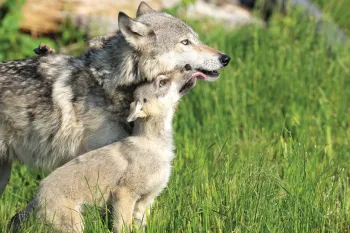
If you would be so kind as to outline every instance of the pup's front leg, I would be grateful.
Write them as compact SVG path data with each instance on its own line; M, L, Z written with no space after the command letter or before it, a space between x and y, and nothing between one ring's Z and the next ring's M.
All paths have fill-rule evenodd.
M136 199L133 195L128 189L123 188L118 190L112 194L114 200L113 201L114 219L115 219L113 227L113 231L114 233L118 233L123 232L123 229L126 229L129 233L129 227L132 222L132 214L135 206L136 200Z
M9 162L0 162L0 196L1 196L6 187L9 182L11 173L11 163Z
M152 194L143 195L136 203L134 213L134 220L137 226L142 227L143 229L143 233L145 230L146 222L146 218L147 212L146 214L147 207L149 211L150 206L154 200L157 195L156 193L150 193Z

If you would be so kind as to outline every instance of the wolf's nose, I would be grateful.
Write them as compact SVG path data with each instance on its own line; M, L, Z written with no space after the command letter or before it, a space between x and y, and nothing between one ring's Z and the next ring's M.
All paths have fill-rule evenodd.
M221 63L225 66L227 66L231 58L227 55L226 54L222 54L224 55L221 55L219 59Z

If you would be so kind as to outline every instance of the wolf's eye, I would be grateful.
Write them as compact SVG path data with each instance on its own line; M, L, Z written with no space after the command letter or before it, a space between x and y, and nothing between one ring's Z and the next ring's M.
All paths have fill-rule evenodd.
M168 82L170 80L164 79L159 82L159 87L161 87L165 86Z
M187 39L183 40L180 42L185 45L189 45L190 43L191 42Z

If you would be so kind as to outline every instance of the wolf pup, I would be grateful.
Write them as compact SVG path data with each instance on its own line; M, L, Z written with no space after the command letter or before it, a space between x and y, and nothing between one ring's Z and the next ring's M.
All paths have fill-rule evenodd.
M26 219L32 212L42 220L53 224L54 228L64 232L83 232L84 226L81 214L83 204L91 204L95 202L103 207L107 202L112 204L115 213L114 232L119 232L123 223L130 225L133 216L138 224L144 226L146 222L145 210L167 184L171 171L171 162L174 156L173 149L173 142L172 121L175 108L180 98L195 86L197 77L204 77L201 73L192 70L188 64L184 69L176 71L168 75L160 75L152 83L148 83L138 87L134 93L134 100L130 106L130 113L126 121L135 121L135 124L132 135L120 141L81 155L54 171L40 183L38 194L22 213L15 216L12 221L16 229L20 222Z
M201 43L193 29L180 20L165 13L156 12L143 2L138 7L136 19L132 19L122 12L119 13L119 31L115 35L104 38L99 48L92 47L83 55L76 57L59 54L48 54L44 56L38 56L22 60L0 63L0 195L10 179L11 165L12 161L16 160L34 167L40 167L50 171L62 165L81 154L117 141L130 135L131 129L126 119L132 98L132 94L136 86L145 81L151 81L161 73L173 71L188 64L194 69L202 73L205 80L212 81L218 78L219 74L217 70L229 64L230 57L216 50Z

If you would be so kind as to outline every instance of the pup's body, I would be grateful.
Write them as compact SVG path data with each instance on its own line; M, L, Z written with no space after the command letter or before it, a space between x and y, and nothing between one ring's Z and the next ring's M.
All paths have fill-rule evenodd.
M46 222L52 222L56 229L65 232L81 232L84 227L81 215L83 204L91 204L95 203L102 206L108 202L112 204L117 215L114 227L114 232L119 232L123 222L130 225L133 213L136 221L140 224L145 225L145 209L164 188L168 181L171 170L171 162L173 158L172 121L175 106L180 98L195 85L196 74L192 71L182 71L174 71L169 78L163 75L157 77L152 83L146 84L136 89L134 96L135 100L131 105L131 111L127 121L136 121L132 136L125 138L120 141L85 154L74 159L56 170L41 182L37 196L28 206L25 211L15 217L14 222L22 219L34 210L37 216Z
M119 13L119 24L120 32L113 36L104 37L96 41L98 45L93 46L86 54L76 57L59 54L52 54L23 60L0 63L0 195L9 181L12 161L17 160L35 167L41 167L50 171L62 165L81 154L114 142L131 134L131 129L125 120L135 87L146 80L150 81L160 74L172 71L177 67L182 67L186 64L190 64L193 68L205 73L207 80L215 80L218 76L216 70L228 65L229 57L201 43L196 33L187 25L181 21L167 14L153 11L147 4L141 3L138 10L136 20L131 19L123 13Z

